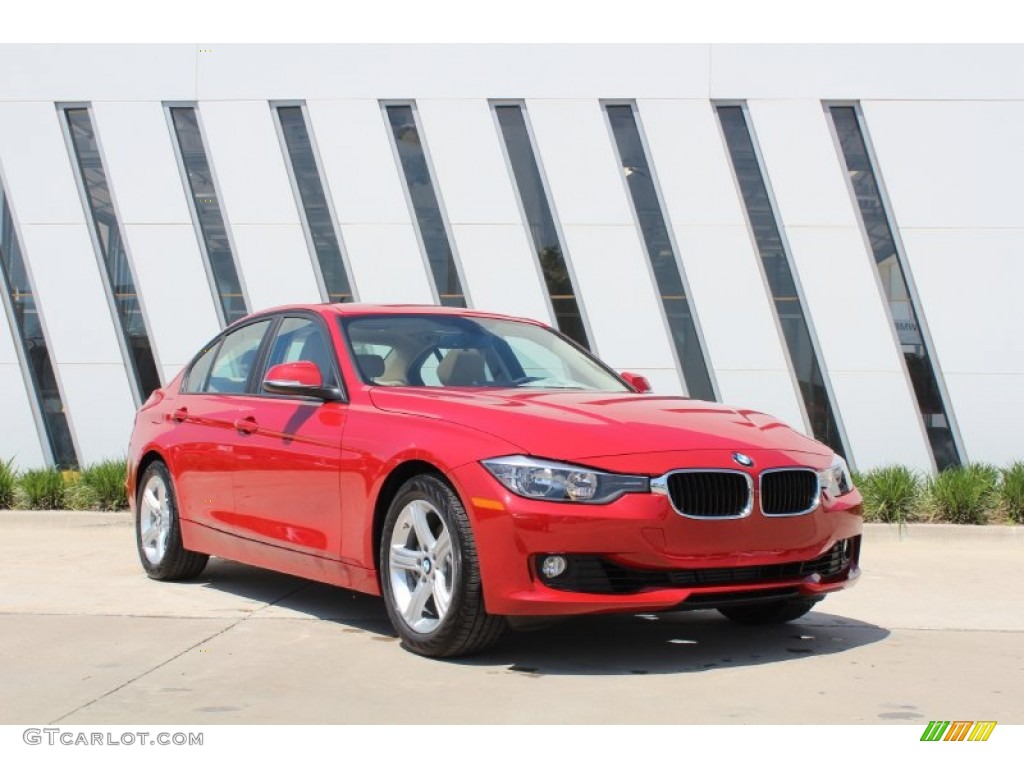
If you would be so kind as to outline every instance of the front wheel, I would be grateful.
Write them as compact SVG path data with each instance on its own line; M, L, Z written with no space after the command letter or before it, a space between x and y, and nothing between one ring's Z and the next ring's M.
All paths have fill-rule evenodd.
M412 478L401 487L392 501L385 519L381 541L380 566L382 592L390 620L407 648L418 654L434 657L460 656L478 652L495 643L504 631L505 619L485 613L478 559L468 517L457 495L445 481L433 474L422 474Z
M718 608L719 612L727 618L738 623L748 625L757 625L780 624L795 620L809 612L821 598L792 598L788 599L749 605L741 605Z
M182 580L196 577L202 572L208 561L207 555L186 550L183 546L176 497L171 476L167 466L160 461L155 461L147 467L139 481L136 502L136 540L140 560L149 577L158 580Z

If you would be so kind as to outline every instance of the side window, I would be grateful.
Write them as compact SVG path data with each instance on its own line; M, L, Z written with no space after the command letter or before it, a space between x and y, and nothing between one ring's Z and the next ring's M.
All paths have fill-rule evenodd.
M319 369L325 386L337 386L335 367L329 341L321 325L314 320L306 317L286 317L280 325L272 345L267 367L283 363L306 361L315 363Z
M270 325L270 319L248 324L224 337L211 370L208 382L203 391L212 393L245 394L249 375L256 360L262 339Z
M198 393L203 391L203 387L212 366L219 344L219 339L204 351L196 361L190 370L186 379L183 383L181 389L182 393Z

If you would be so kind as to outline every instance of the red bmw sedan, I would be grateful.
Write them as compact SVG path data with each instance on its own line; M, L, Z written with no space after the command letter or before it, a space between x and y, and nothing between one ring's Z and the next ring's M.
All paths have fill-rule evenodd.
M138 411L130 446L128 480L141 564L152 579L194 579L213 555L381 596L395 629L410 651L436 657L474 653L494 643L507 625L572 614L713 609L742 624L782 623L802 616L828 593L851 585L858 577L863 505L842 457L764 414L681 397L649 395L643 378L616 372L544 324L487 313L434 307L337 304L295 306L260 312L235 323L206 345L173 381L153 394Z

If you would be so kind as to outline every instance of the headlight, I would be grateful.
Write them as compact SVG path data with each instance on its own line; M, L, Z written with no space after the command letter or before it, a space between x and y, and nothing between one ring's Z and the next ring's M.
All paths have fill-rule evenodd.
M520 455L514 455L485 460L480 463L500 482L515 494L528 498L567 502L576 502L600 504L610 502L625 493L649 491L649 477L611 474L586 468Z
M835 455L831 464L827 469L818 471L819 482L823 491L833 498L841 497L853 490L853 485L847 464L841 456Z

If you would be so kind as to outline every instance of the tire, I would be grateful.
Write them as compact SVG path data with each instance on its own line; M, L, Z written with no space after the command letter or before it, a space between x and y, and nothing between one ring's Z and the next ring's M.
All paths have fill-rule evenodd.
M464 656L479 652L497 642L506 627L504 618L490 615L485 612L478 558L468 516L456 493L440 476L421 473L402 485L391 502L384 522L380 551L380 574L382 593L390 620L407 650L429 657Z
M766 625L786 623L792 621L805 615L819 602L821 598L791 598L791 599L748 605L741 605L718 608L719 612L727 618L735 622L746 625Z
M147 467L137 486L135 523L137 549L143 567L150 578L165 581L185 580L197 577L204 569L209 559L208 555L192 552L183 547L175 493L172 478L166 465L160 461L155 461Z

